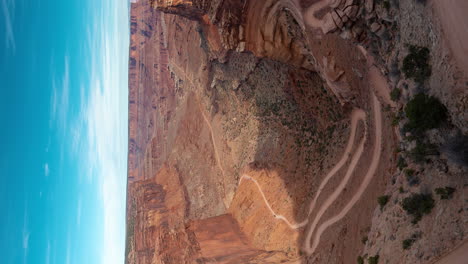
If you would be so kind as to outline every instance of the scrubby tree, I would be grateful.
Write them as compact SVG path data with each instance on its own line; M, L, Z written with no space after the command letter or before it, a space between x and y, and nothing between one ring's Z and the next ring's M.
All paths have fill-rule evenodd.
M405 211L409 214L413 216L412 224L415 224L421 220L422 216L431 212L434 207L435 203L433 197L432 199L432 194L413 194L409 197L405 198L402 202L402 206Z
M421 47L413 45L409 45L409 54L404 58L402 70L405 74L406 78L411 79L419 83L423 83L431 74L431 67L429 63L430 53L429 49L426 47Z
M419 93L412 98L405 107L405 113L409 121L405 126L406 131L419 132L423 132L429 129L437 128L446 120L447 116L447 110L445 106L436 98L432 96L428 96L422 93Z

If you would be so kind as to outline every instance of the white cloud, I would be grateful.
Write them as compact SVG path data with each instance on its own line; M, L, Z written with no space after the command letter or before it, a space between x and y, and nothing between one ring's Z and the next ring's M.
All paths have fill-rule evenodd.
M1 5L3 13L3 17L5 26L5 37L6 45L7 49L11 49L15 54L16 47L15 38L13 28L12 17L12 13L14 13L14 1L12 5L8 3L7 4L7 0L1 0Z
M50 173L49 165L50 164L46 163L44 165L44 174L47 178L48 177Z
M22 237L23 257L23 263L26 263L27 258L29 250L29 244L30 234L31 234L28 228L28 214L27 207L25 204L24 214L23 225L22 233Z
M83 152L89 155L85 168L90 168L87 172L89 181L94 181L99 184L99 192L103 210L103 237L101 263L105 264L114 263L123 263L125 248L125 225L128 131L128 54L128 1L119 1L105 0L102 6L102 10L97 10L94 17L99 20L93 23L93 27L89 31L88 47L93 54L89 57L93 59L90 69L90 89L87 102L81 104L86 109L81 116L87 129L86 134L87 150ZM109 12L106 15L100 12ZM85 94L80 92L80 96Z
M47 241L46 256L45 260L45 264L50 264L51 247L51 245L50 241Z
M66 253L66 258L65 262L66 264L70 264L71 262L71 243L70 234L68 234L67 244Z
M65 55L64 62L64 71L62 76L60 80L56 80L55 73L53 73L52 80L52 86L51 109L51 124L55 121L58 125L62 133L64 133L66 127L68 115L70 95L70 78L69 57ZM52 72L54 72L54 65L52 65Z
M23 230L23 249L28 250L29 246L29 242L30 232L26 230Z
M82 205L82 203L81 196L78 201L77 210L77 218L76 223L77 221L77 226L79 227L81 223Z

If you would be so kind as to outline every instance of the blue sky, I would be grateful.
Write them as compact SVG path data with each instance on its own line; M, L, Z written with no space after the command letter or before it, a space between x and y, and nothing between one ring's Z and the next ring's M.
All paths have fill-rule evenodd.
M0 209L4 216L0 218L0 252L3 264L36 263L80 264L104 263L108 264L123 263L125 236L125 217L128 122L128 45L129 37L128 0L42 0L38 1L20 0L0 0L0 76L2 80L0 87L0 137L3 141L0 153L0 169L2 180L0 187Z

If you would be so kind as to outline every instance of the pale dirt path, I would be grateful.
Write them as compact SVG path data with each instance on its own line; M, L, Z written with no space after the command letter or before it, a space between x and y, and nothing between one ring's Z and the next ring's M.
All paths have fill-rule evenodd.
M210 131L211 138L215 154L215 159L216 157L217 164L223 175L223 179L225 175L225 172L222 166L221 167L221 163L215 138L214 137L213 129L209 120L205 114L201 106L202 105L199 105L201 114L202 114L204 120L208 126L208 127Z
M452 52L453 57L458 63L460 67L464 70L465 74L468 74L468 58L467 60L468 52L468 0L433 0L431 2L434 10L441 24L444 36L447 41Z
M277 214L272 208L265 195L264 194L260 185L257 180L245 174L243 174L239 182L239 186L243 180L249 180L253 181L256 185L258 189L261 194L266 205L269 210L276 219L284 221L291 229L297 229L306 226L309 221L309 217L315 207L317 201L319 197L325 186L328 182L345 164L349 158L351 154L352 149L354 145L358 122L360 121L364 122L366 116L364 111L360 109L354 109L351 115L351 131L347 145L341 159L331 170L322 181L314 198L309 207L308 215L305 220L299 223L292 223L282 215ZM350 171L354 171L354 167L350 167ZM362 153L362 150L361 153L357 159L358 159Z
M438 260L437 260L431 263L433 264L468 264L468 240L466 240L454 250L447 254Z
M390 94L391 90L387 81L377 66L376 66L374 58L367 51L362 45L358 45L358 48L366 59L367 60L368 76L371 87L377 96L382 99L383 102L389 105L394 108L397 106L395 102L391 100Z
M364 137L362 140L353 156L352 160L347 170L345 175L340 183L336 188L332 194L327 198L315 216L315 218L308 230L306 235L304 249L308 255L312 254L315 248L311 244L311 238L314 231L318 223L327 210L335 201L343 191L346 187L361 157L364 150L365 143L367 139L367 124L365 127Z
M375 174L379 163L381 154L382 146L382 119L381 106L376 96L373 94L373 106L375 121L375 136L374 149L372 157L371 164L358 190L341 212L320 225L315 235L314 240L312 247L306 247L305 250L309 255L313 253L317 247L321 236L327 228L340 220L348 213L361 197ZM310 242L309 238L306 243Z

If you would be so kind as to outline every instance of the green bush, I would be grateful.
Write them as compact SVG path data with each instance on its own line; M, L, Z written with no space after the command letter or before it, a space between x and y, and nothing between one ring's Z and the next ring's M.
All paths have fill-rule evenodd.
M405 169L404 172L409 185L412 186L418 185L420 181L419 177L415 176L415 170L411 169Z
M371 264L377 264L379 260L379 255L376 255L368 258L368 263Z
M426 160L426 157L430 155L434 155L438 154L438 150L436 146L432 144L424 143L418 140L416 142L416 147L408 152L408 157L415 162L420 163Z
M434 199L432 198L432 194L413 194L409 197L405 198L402 202L402 206L405 211L409 214L413 216L413 218L412 223L415 224L420 221L423 215L428 214L431 212L434 206Z
M416 133L425 131L429 129L437 128L446 120L447 116L447 109L437 98L423 94L424 93L419 93L411 99L405 107L405 113L409 120L409 122L405 125L405 129Z
M431 67L429 64L429 58L430 52L428 48L411 45L409 47L409 54L404 58L402 70L407 78L412 79L419 83L423 83L431 74Z
M401 170L406 167L407 167L407 164L405 160L402 156L399 156L398 160L397 161L397 167Z
M360 264L364 264L364 260L362 256L358 256L357 259L357 263Z
M456 189L452 187L447 186L444 188L437 188L435 189L435 193L439 195L441 200L445 200L450 199L453 197L453 193L454 193Z
M401 95L401 90L397 88L396 88L392 90L390 94L391 98L391 100L396 102L400 99Z
M390 8L390 2L388 1L384 1L382 4L383 7L387 10L391 9Z
M383 195L385 196L379 196L378 199L377 199L380 206L381 211L382 210L384 206L388 203L390 197L387 195Z
M402 244L402 248L405 250L409 249L415 241L415 240L411 238L412 239L407 239L403 240Z

